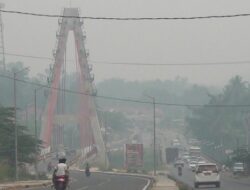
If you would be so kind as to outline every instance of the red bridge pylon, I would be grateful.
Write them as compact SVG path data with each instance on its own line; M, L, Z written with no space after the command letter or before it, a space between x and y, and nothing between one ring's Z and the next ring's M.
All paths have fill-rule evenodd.
M77 116L78 120L81 147L85 155L91 156L99 154L97 155L101 163L106 159L105 148L101 132L95 104L95 99L96 91L93 87L94 76L90 73L92 69L87 60L88 55L88 51L86 51L84 44L86 36L84 34L82 30L83 20L79 18L79 10L76 8L65 8L63 12L63 17L58 21L59 25L59 30L57 33L57 48L54 54L55 62L52 70L51 83L51 88L49 93L48 100L42 124L42 129L41 138L44 142L45 147L44 152L47 153L51 151L53 129L55 131L56 129L54 121L58 111L57 105L59 101L61 91L59 90L62 77L62 72L65 61L66 48L69 32L72 31L74 35L76 49L78 57L77 58L78 66L80 74L79 86L80 98L79 104L80 108L79 113ZM63 134L59 134L56 138L62 138ZM63 140L57 139L58 143Z

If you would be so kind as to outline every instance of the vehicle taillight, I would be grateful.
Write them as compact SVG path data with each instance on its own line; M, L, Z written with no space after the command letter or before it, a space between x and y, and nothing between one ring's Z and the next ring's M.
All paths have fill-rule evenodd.
M64 182L66 180L63 178L58 178L58 181Z

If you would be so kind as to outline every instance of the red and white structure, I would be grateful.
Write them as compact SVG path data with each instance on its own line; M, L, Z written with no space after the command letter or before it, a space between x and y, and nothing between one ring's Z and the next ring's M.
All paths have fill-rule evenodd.
M52 72L50 81L51 87L45 112L43 119L42 126L41 138L44 142L45 150L44 148L43 153L50 152L52 145L59 144L63 144L63 134L64 122L67 117L73 117L78 126L80 135L80 143L83 154L84 157L88 158L97 156L100 162L105 162L105 148L96 111L95 100L96 91L93 84L94 78L93 74L91 74L92 66L88 64L87 58L88 56L88 51L86 50L84 45L86 36L82 30L83 20L79 18L79 9L75 8L65 8L63 11L63 17L59 19L58 23L59 25L59 29L57 33L57 42L56 49L53 54L54 54L55 62L53 68L51 68ZM77 66L79 74L78 91L82 94L79 94L79 111L72 116L66 116L63 103L65 98L65 91L63 90L65 86L65 80L64 75L66 71L66 49L69 32L73 32L74 36L76 52L77 52Z

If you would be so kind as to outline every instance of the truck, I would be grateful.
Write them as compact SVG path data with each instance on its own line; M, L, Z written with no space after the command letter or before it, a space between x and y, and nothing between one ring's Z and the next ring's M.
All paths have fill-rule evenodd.
M127 171L130 172L130 171L137 172L137 170L142 170L143 168L143 144L125 144L124 147L124 166Z
M189 153L190 157L194 157L198 158L201 157L201 148L197 146L191 146L189 149Z
M233 170L233 174L235 175L240 174L244 174L245 169L244 168L244 164L241 162L238 162L234 163L232 170Z
M165 149L166 156L166 160L167 164L174 163L175 161L179 156L179 149L175 147L169 147Z

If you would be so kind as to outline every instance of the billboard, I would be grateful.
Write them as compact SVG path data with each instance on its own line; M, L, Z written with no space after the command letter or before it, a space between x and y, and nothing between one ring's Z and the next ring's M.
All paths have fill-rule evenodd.
M143 144L125 144L124 151L124 165L126 169L133 168L139 168L143 167Z

